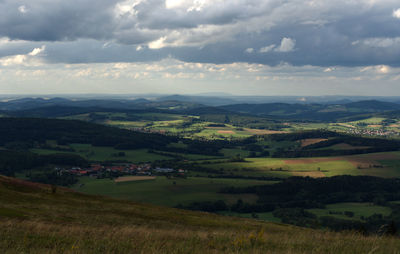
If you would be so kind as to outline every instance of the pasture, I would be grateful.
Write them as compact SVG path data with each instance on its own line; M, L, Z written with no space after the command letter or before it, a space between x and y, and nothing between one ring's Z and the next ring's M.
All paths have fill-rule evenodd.
M358 155L333 157L297 158L246 158L246 162L219 162L201 165L213 169L223 170L226 173L230 174L256 176L265 176L286 177L295 176L328 177L338 175L367 175L383 177L400 177L400 152L389 152L385 153L378 153Z
M320 217L325 216L330 216L334 217L338 219L357 220L361 221L365 218L371 216L375 214L381 214L384 216L388 216L391 212L391 208L387 207L375 205L371 203L337 203L333 204L327 205L325 209L308 209L308 211ZM346 216L344 212L351 212L355 214L352 216Z
M125 182L142 181L150 180L154 180L157 178L154 176L122 176L115 179L114 178L114 182L118 183Z
M157 178L145 181L116 182L111 179L95 179L88 177L81 177L79 181L73 188L78 191L89 194L102 195L118 198L128 199L133 201L173 207L179 204L189 204L196 201L212 201L223 200L228 203L235 203L239 198L249 203L254 203L258 196L251 194L226 194L218 193L220 189L231 186L242 187L254 185L259 185L273 183L269 181L264 181L237 179L217 179L197 177L190 177L186 179L182 178L175 178L169 179L163 176L158 176Z

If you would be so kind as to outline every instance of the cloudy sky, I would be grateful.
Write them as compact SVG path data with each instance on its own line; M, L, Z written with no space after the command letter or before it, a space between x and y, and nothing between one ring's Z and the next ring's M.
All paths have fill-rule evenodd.
M0 0L0 94L91 93L183 93L225 92L234 94L259 95L400 95L400 1L394 0L157 0Z

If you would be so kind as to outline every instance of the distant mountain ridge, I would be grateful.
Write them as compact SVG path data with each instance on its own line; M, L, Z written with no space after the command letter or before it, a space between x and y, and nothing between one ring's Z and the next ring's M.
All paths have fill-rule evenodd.
M115 112L128 112L137 111L166 112L198 115L211 114L218 115L241 114L274 119L302 120L321 121L334 121L342 118L360 116L367 114L380 114L400 110L400 104L392 102L373 100L367 100L352 102L339 103L333 104L303 103L285 103L281 102L269 103L239 103L229 98L198 96L192 96L173 95L153 99L138 98L134 99L69 99L56 97L54 98L25 98L0 102L0 111L4 115L12 116L57 117L70 115L104 111ZM232 104L225 104L235 102Z
M281 117L294 119L323 120L336 119L334 118L346 117L358 114L375 113L379 113L400 110L400 104L373 100L367 100L365 101L353 102L342 104L299 104L277 103L255 104L237 104L222 106L218 107L228 111L239 113L249 114L266 117Z

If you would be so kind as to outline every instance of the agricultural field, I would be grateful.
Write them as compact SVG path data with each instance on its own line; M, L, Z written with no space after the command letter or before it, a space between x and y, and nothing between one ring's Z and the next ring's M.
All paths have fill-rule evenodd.
M308 211L320 217L325 216L330 216L334 217L338 219L355 220L363 221L365 217L369 217L375 214L380 214L384 216L388 216L391 212L391 209L388 207L381 206L370 203L337 203L333 204L327 205L325 209L308 209Z
M115 179L114 180L115 183L130 182L140 181L155 180L156 178L156 176L122 176Z
M347 174L348 175L367 175L383 177L400 177L400 163L399 165L400 156L400 152L388 152L386 153L379 153L359 155L332 157L296 158L246 158L244 162L219 162L207 164L202 164L203 167L222 170L226 173L230 173L239 175L260 176L270 176L281 177L300 176L321 177Z
M327 121L309 122L278 120L280 123L278 128L272 127L271 121L266 118L260 118L248 119L248 116L226 115L216 115L203 119L201 115L193 115L162 113L126 113L104 112L96 112L88 114L81 114L72 116L62 117L62 119L71 119L95 122L126 129L131 129L177 135L187 138L206 139L237 139L249 137L255 135L263 135L312 130L323 129L333 131L358 134L368 136L385 136L398 138L400 131L400 119L387 117L382 115L365 115L364 119L357 120L337 119L331 122ZM222 124L216 122L222 117L228 117L234 121ZM258 122L249 125L250 120ZM219 127L214 127L214 125L223 125Z
M337 203L326 205L325 209L307 209L305 210L319 217L328 216L333 217L337 219L350 220L364 221L364 219L371 216L375 214L379 214L383 216L387 216L393 211L388 207L371 204L373 203ZM272 212L256 213L244 213L224 212L220 214L231 216L247 218L255 218L255 219L273 222L281 222L281 219L274 216Z
M213 201L222 200L230 204L235 202L239 199L245 200L251 203L255 202L257 198L255 195L247 194L234 195L218 193L220 189L231 186L242 187L254 185L259 185L273 183L270 181L264 181L237 179L226 179L194 177L184 178L167 178L163 176L158 177L146 180L139 181L117 182L111 179L95 179L88 177L81 177L78 182L73 188L77 191L90 194L110 196L110 197L127 199L132 201L148 203L173 207L179 204L188 204L197 201Z

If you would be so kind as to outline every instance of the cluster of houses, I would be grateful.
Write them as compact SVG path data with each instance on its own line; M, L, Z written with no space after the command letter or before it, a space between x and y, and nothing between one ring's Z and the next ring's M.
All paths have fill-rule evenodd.
M355 128L357 129L352 129L348 131L349 133L358 135L377 136L382 136L387 137L394 136L398 136L400 135L399 132L393 131L394 130L378 129L363 129Z
M64 172L79 176L88 176L97 177L104 174L109 173L118 173L121 175L143 175L147 176L155 174L176 173L184 175L185 171L181 169L176 170L171 168L159 168L161 167L152 168L151 164L134 164L114 165L92 164L87 168L74 167L65 169L66 168L54 168L60 173L64 173Z

